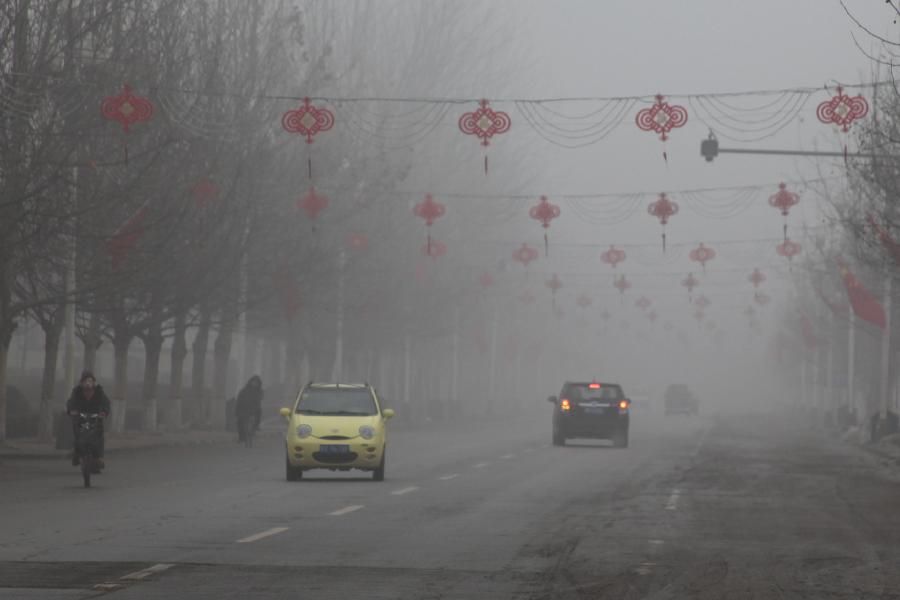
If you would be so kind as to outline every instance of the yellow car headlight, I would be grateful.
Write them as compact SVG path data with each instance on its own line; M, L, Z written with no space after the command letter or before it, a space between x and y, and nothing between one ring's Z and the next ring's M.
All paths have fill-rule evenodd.
M296 430L296 434L298 438L305 438L310 436L312 432L312 427L307 424L300 424Z
M359 435L364 439L368 440L372 439L375 435L375 429L368 425L364 425L359 427Z

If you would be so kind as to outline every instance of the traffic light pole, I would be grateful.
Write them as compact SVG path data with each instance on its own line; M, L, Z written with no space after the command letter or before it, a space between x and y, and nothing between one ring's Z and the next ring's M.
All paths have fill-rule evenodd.
M722 148L718 146L718 141L712 133L710 136L701 142L701 155L705 158L707 162L712 162L714 158L720 154L746 154L769 155L813 156L824 157L857 158L899 158L893 155L889 155L870 153L855 153L820 151L792 150L764 149Z

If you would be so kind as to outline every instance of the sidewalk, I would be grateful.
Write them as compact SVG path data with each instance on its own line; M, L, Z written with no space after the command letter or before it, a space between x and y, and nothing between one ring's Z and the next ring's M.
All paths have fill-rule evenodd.
M169 446L187 446L234 443L237 434L233 432L214 430L185 430L169 432L139 432L107 433L105 450L107 454L114 454L119 452ZM67 458L70 454L70 449L56 449L53 442L41 442L34 438L8 439L5 445L0 446L0 459L40 459ZM277 430L266 428L256 434L261 437L270 437L283 434L283 429Z

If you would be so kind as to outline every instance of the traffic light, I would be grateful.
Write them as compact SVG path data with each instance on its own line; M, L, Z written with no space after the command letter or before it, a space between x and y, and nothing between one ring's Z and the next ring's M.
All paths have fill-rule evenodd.
M713 133L711 131L707 139L701 142L701 154L707 162L712 162L719 152L719 148L718 141Z

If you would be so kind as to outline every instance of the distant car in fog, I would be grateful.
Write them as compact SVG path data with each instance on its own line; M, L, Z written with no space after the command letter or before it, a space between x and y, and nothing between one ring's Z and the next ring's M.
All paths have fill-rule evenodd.
M385 476L386 421L395 415L393 409L383 409L375 389L368 384L322 383L309 383L299 394L293 408L282 408L280 412L287 422L285 441L286 480L291 481L301 480L304 472L311 469L325 469L345 471L355 469L371 472L374 480L381 481Z
M620 385L613 383L583 382L565 382L559 396L549 396L548 401L554 405L552 424L552 441L555 446L564 446L567 439L578 438L610 439L616 447L628 447L630 401L625 395Z
M665 416L680 414L694 416L699 414L699 401L687 385L683 384L671 384L666 389L664 398Z

